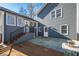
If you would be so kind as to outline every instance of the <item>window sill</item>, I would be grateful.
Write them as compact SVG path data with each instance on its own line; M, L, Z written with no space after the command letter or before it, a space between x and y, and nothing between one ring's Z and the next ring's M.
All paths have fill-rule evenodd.
M5 25L12 26L16 26L16 24L7 24Z

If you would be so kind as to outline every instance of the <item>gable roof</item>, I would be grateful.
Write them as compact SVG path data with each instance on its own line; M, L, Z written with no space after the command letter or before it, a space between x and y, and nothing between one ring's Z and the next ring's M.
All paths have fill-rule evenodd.
M43 9L39 12L37 16L43 19L50 11L56 7L59 3L47 3Z
M39 22L35 20L24 15L17 13L6 8L0 6L0 10L11 13L22 17L32 20L37 22Z

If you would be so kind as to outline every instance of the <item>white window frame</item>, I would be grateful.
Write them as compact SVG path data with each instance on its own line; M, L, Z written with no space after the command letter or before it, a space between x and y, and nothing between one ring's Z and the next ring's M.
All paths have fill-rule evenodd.
M60 33L64 35L68 35L69 31L69 25L67 24L64 24L60 25ZM62 33L62 28L61 30L62 26L67 26L67 33Z
M24 26L24 19L21 17L17 17L17 22L17 26L22 27ZM19 21L20 18L22 20L22 24L20 24L18 23Z
M40 27L42 26L38 27L38 31L41 32L42 32L42 27Z
M63 12L62 8L58 8L50 12L50 18L51 20L53 19L60 18L58 17L57 16L57 12L56 14L57 10L61 9L61 16L60 17L63 17ZM54 12L55 10L55 16L56 17L52 18L52 14L51 13Z
M62 8L57 8L59 9L56 9L56 18L58 18L57 15L57 10L62 9L61 10L61 16L58 17L62 17L62 12L63 14Z
M57 18L56 17L56 8L54 11L53 9L50 13L50 20ZM52 16L52 12L55 12L55 17L53 19Z
M6 25L12 26L16 26L16 16L12 14L6 13ZM8 21L8 16L10 16L14 17L14 24L12 24L8 23L9 19Z

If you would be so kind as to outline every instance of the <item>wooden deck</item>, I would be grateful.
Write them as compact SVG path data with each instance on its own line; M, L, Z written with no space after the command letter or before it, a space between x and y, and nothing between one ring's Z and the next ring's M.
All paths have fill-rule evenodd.
M46 48L38 45L36 45L30 42L25 42L25 43L15 46L14 49L15 49L22 52L27 55L32 56L63 56L64 54L58 51L51 49Z
M11 56L63 56L64 54L58 51L51 49L47 48L37 45L34 44L30 42L26 42L21 44L20 44L13 47L11 54ZM6 54L7 53L8 55L8 52L4 53Z
M10 48L10 46L4 47L3 48L0 44L0 54L1 54L9 50Z
M10 56L27 56L27 55L17 50L13 49L12 50ZM1 56L8 56L8 55L10 51L10 50L7 51L1 54Z

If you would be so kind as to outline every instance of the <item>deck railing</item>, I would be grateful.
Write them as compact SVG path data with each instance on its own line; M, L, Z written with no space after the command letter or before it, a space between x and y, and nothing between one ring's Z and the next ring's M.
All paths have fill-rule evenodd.
M11 43L11 48L9 53L8 56L10 56L13 46L15 45L15 41L17 41L17 40L16 36L21 33L26 33L24 31L24 27L27 27L25 26L23 27L22 27L10 33L10 41L12 44ZM33 31L29 31L29 33L34 33L35 34L35 32ZM29 29L31 29L30 26ZM35 35L33 36L35 37ZM22 30L23 30L23 31L22 32ZM16 33L16 34L15 35L15 33Z
M26 32L24 32L24 27L27 27L25 26L23 27L22 27L10 33L10 43L15 42L13 41L17 40L18 35L20 35Z
M17 40L17 36L18 37L26 33L27 33L26 28L27 25L25 25L25 26L18 29L10 33L10 43L11 43ZM33 27L29 27L29 33L34 33L35 35L35 31ZM25 29L25 33L24 31Z

